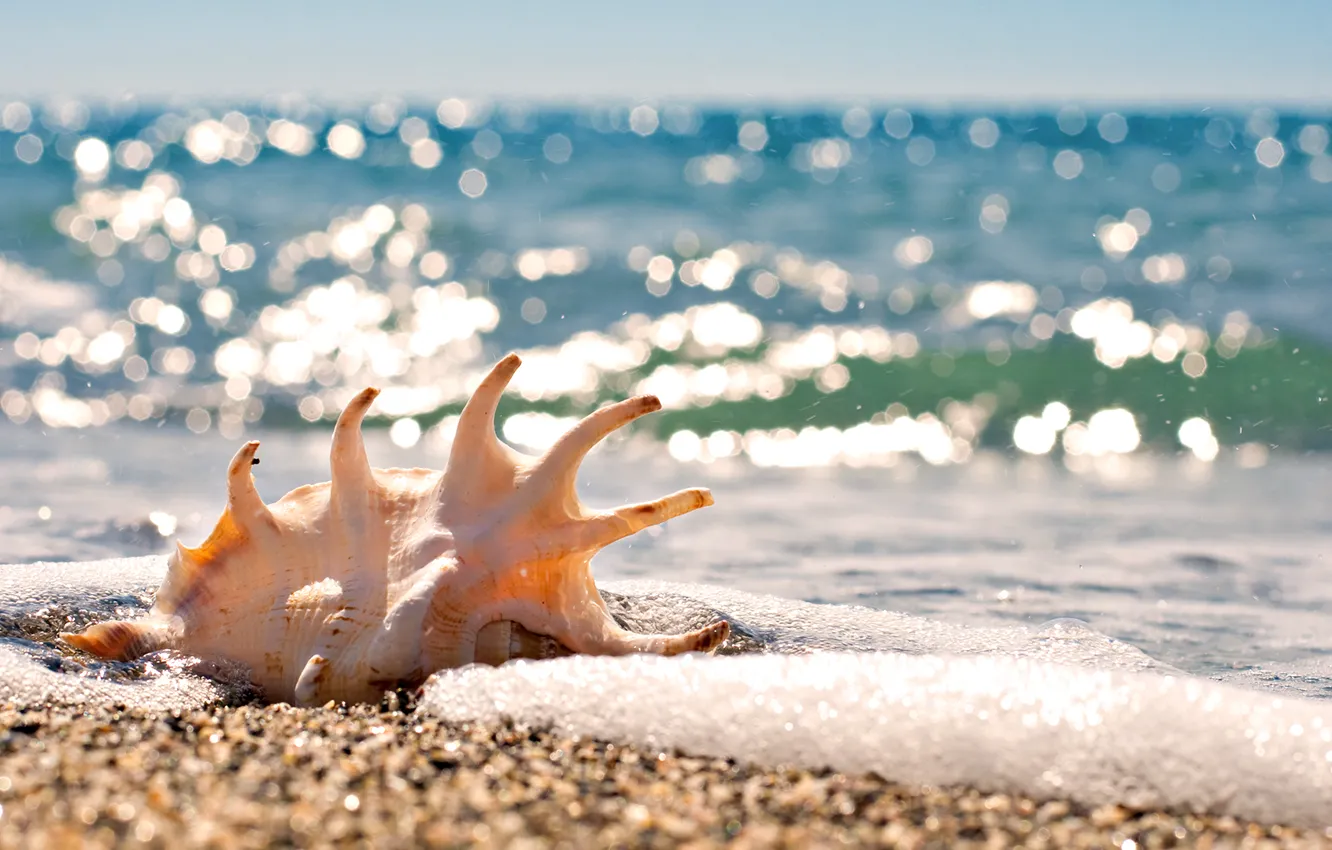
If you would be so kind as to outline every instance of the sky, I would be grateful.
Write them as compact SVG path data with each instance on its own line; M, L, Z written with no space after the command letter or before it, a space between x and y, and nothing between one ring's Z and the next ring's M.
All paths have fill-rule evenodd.
M975 0L800 0L512 1L374 0L189 0L185 2L8 0L0 37L0 96L250 97L295 92L331 98L481 96L548 101L685 99L708 102L897 101L923 103L1176 102L1332 103L1332 1L1305 0L1265 3L1248 0Z

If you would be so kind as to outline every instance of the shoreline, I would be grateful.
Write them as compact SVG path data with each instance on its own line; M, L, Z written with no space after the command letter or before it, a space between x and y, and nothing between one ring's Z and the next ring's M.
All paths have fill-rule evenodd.
M0 708L0 847L82 846L201 847L317 846L368 842L376 846L505 846L790 847L889 844L897 846L1168 847L1330 847L1332 828L1324 833L1180 813L1128 811L1118 806L1089 807L961 788L910 787L877 778L663 753L506 725L454 724L405 712L395 696L380 705L309 709L251 705L169 713L84 707Z

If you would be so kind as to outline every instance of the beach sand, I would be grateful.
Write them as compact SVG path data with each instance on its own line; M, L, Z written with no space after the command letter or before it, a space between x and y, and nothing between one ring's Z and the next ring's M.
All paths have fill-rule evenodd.
M1332 846L1332 837L1300 830L1187 815L1087 807L970 790L901 786L878 778L779 767L767 768L568 738L555 731L448 724L404 712L404 697L389 697L379 706L330 706L314 709L253 705L161 714L105 708L0 708L0 846L19 848L113 847L427 846L584 847L802 847L884 845L908 847L1299 847Z

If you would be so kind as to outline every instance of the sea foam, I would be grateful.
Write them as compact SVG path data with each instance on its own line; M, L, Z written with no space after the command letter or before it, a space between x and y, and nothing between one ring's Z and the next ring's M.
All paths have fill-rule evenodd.
M519 662L500 668L472 667L438 674L430 681L420 710L453 720L514 720L579 735L766 764L787 764L852 772L872 771L894 781L937 785L964 784L984 789L1150 809L1179 809L1308 826L1332 826L1332 704L1273 695L1191 677L1092 669L1007 657L959 657L817 652L796 656L571 658L539 663Z
M618 618L636 628L676 631L721 614L756 652L724 657L581 657L444 671L427 682L418 711L457 721L510 721L558 728L572 734L755 762L876 773L895 782L953 784L1083 802L1185 810L1317 827L1332 826L1332 703L1191 677L1075 620L1058 620L1039 627L972 628L853 606L820 605L702 585L628 580L603 584ZM0 649L0 700L19 704L112 702L158 708L185 707L234 696L235 686L198 676L196 668L155 660L147 675L110 682L104 671L69 663L10 629ZM94 610L99 617L133 613L164 573L164 559L154 557L71 564L0 566L0 613L12 626L23 619Z

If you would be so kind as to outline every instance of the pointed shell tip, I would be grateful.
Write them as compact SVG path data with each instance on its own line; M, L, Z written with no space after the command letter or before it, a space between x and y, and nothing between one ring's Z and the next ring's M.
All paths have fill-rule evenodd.
M234 457L229 468L229 476L239 475L242 470L247 470L253 465L253 461L260 444L256 439L245 443L238 451Z
M504 376L506 380L511 377L518 369L521 365L522 361L518 354L511 352L504 357L492 368L491 373Z

